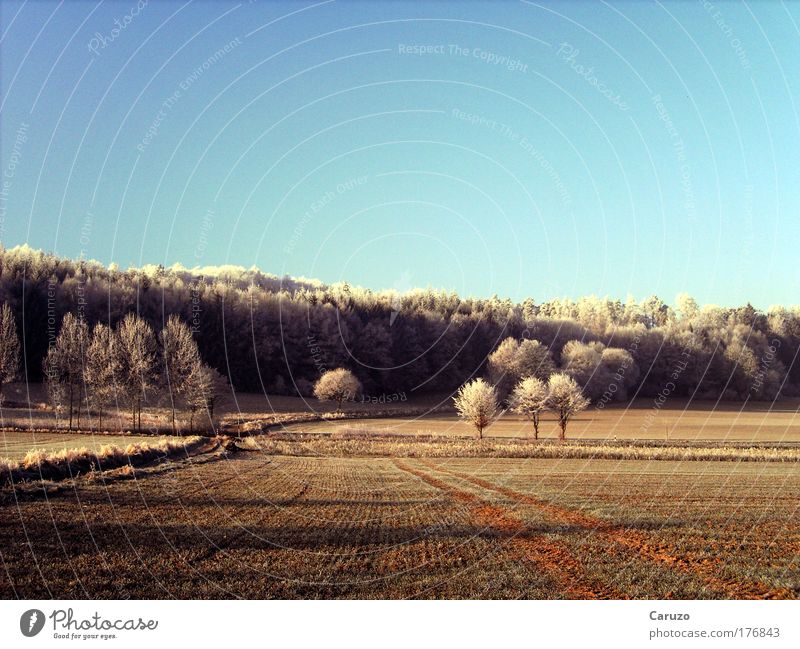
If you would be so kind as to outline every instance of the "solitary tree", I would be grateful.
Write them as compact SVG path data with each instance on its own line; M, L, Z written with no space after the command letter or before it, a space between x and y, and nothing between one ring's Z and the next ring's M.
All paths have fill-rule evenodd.
M88 327L85 321L69 312L64 317L58 334L44 361L44 370L50 396L57 409L66 402L68 406L69 429L72 429L74 408L77 403L77 426L80 427L80 406L84 384L84 366L88 344Z
M360 383L353 373L346 369L342 368L327 371L319 378L314 387L314 396L321 401L337 401L337 412L341 411L342 402L355 396L360 391L361 387Z
M11 309L7 303L4 303L0 312L0 406L3 402L3 386L15 380L19 369L20 351L20 345L16 330L15 320Z
M547 406L558 414L559 418L560 432L559 438L564 441L568 422L572 416L585 409L589 403L578 384L570 375L563 373L552 374L548 382Z
M85 366L85 378L89 402L97 409L99 420L99 426L102 427L103 407L114 402L116 395L117 383L119 376L118 354L116 353L117 339L115 332L109 327L101 322L94 327L87 351Z
M547 408L548 390L547 384L538 378L530 376L523 379L515 388L512 393L510 401L512 410L532 421L534 429L534 439L538 439L540 414Z
M170 400L173 434L176 430L175 414L176 410L176 400L187 395L189 377L201 362L200 354L196 343L188 326L176 315L171 315L160 334L163 357L164 381Z
M456 409L461 417L477 429L479 439L482 439L483 430L493 422L498 413L498 403L496 389L479 377L463 385L454 399Z
M115 353L119 369L119 382L120 392L131 409L133 428L137 427L136 417L138 412L138 428L141 429L141 406L148 390L152 388L155 382L156 352L156 338L150 326L136 314L128 314L118 326Z

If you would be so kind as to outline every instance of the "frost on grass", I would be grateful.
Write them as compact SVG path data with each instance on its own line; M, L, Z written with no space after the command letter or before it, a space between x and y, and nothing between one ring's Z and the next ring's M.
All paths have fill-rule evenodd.
M669 445L593 442L544 442L508 441L455 439L442 436L370 435L359 428L345 429L329 436L272 435L251 437L243 441L243 448L276 455L352 457L459 457L634 460L767 462L800 462L800 448L736 445L721 446L707 445Z
M178 439L162 439L151 442L131 443L124 447L110 444L102 445L97 451L86 447L49 451L42 449L32 449L19 461L4 458L0 458L0 485L10 482L41 479L55 480L73 477L90 471L114 469L127 465L136 465L175 455L181 452L190 452L206 440L200 437L189 437Z

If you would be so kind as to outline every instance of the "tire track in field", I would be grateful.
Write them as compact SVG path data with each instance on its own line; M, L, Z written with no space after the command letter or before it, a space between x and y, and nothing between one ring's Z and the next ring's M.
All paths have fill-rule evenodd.
M602 535L617 544L637 552L642 558L677 570L700 580L717 593L730 599L795 599L797 595L787 588L775 588L761 582L748 582L722 577L718 574L724 563L722 559L708 559L687 555L651 534L635 530L558 505L489 481L456 471L437 466L429 461L420 459L421 463L435 471L439 471L480 487L500 494L516 502L533 506L557 521L577 526Z
M528 528L523 521L504 508L496 506L472 493L458 489L423 471L411 467L401 460L392 459L396 467L419 478L428 484L447 493L455 500L467 506L470 517L475 525L510 535L509 544L514 551L543 568L569 599L629 599L626 595L607 585L596 582L586 575L582 565L572 554L565 544L551 540L543 535L530 536L526 535ZM428 467L436 471L435 467Z

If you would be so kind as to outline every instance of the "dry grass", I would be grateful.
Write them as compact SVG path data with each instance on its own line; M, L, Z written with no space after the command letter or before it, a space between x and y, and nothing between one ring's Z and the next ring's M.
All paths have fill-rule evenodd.
M21 430L0 429L0 457L20 460L31 448L44 449L50 452L54 452L69 448L82 447L93 449L99 449L101 445L112 444L123 446L137 442L151 442L157 438L147 435L130 435L107 431L96 431L89 433L74 432L70 433L55 431L47 429Z
M71 478L89 471L114 469L125 465L134 466L180 453L190 453L202 443L208 441L198 436L180 439L163 439L129 443L124 447L111 444L103 444L97 449L85 447L65 449L53 451L41 448L28 451L20 461L0 457L0 485L32 480L54 480Z
M368 435L361 429L343 428L331 436L279 434L247 438L241 444L244 448L255 449L275 455L350 457L467 458L517 458L691 461L784 462L800 462L800 446L778 446L735 444L676 445L645 443L551 442L547 441L531 442L498 439L470 440L437 436L413 437L406 435Z

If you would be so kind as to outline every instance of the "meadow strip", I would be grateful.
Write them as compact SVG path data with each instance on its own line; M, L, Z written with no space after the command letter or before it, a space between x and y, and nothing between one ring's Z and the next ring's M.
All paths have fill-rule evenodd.
M96 470L100 471L118 468L126 465L133 466L176 455L180 452L190 453L198 450L201 446L209 444L209 440L199 437L190 437L173 440L165 439L154 442L142 442L130 444L124 448L114 445L103 445L96 451L85 447L68 449L52 452L41 449L30 450L20 461L0 459L0 486L9 483L34 480L57 480L70 478Z
M795 594L787 588L773 588L760 582L745 582L719 577L720 559L713 560L684 555L677 549L666 544L653 535L623 527L607 521L556 505L552 503L483 479L422 461L424 465L433 470L439 471L480 487L500 494L516 502L533 506L560 522L577 526L603 535L611 541L637 552L645 559L669 566L700 579L714 590L728 598L739 599L795 599Z
M526 535L527 527L524 522L504 509L496 506L467 491L460 490L423 471L414 468L396 459L393 463L400 469L449 494L456 500L468 506L473 519L477 525L500 532L510 537L509 543L519 555L535 563L542 568L561 586L566 597L576 599L627 599L625 595L606 585L597 583L588 579L580 563L564 544L547 539L544 535L530 536Z
M242 443L245 448L261 450L266 453L278 455L352 457L457 458L604 459L613 460L767 462L800 462L800 447L794 446L687 446L674 446L622 443L617 444L589 442L574 443L478 440L437 437L416 437L408 435L383 436L311 435L293 434L271 434L247 438Z

